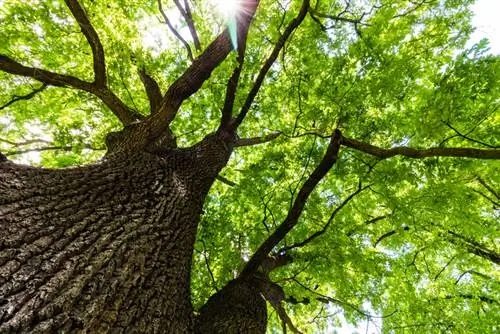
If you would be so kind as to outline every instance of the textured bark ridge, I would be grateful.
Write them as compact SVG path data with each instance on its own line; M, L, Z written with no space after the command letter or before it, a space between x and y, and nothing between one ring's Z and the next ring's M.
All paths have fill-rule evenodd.
M234 334L240 333L257 334L262 334L266 332L267 320L267 313L266 302L261 294L259 278L255 277L241 277L230 282L220 291L211 297L204 306L200 309L200 313L196 320L196 334L215 334L219 333Z
M160 154L138 153L130 157L118 158L79 168L51 170L16 165L7 161L0 162L0 332L47 333L61 332L164 333L187 333L193 331L193 314L189 296L189 277L194 240L204 199L214 179L229 157L230 149L215 136L210 136L195 147L188 149L173 149Z

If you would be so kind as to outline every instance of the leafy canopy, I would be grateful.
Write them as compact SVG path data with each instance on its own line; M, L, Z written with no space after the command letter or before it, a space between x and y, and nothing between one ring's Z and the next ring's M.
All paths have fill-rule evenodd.
M471 28L470 0L372 1L312 1L308 15L291 36L270 69L246 119L238 130L239 137L260 137L278 131L282 134L272 141L261 145L236 148L222 175L226 181L215 183L206 201L193 260L192 280L193 304L198 307L239 272L264 239L283 221L300 186L320 161L328 143L325 138L337 127L347 136L381 147L405 146L418 148L449 147L499 148L500 142L500 58L488 54L486 40L464 51ZM273 272L272 279L286 290L285 308L296 327L308 332L331 332L345 321L385 332L452 331L472 333L498 330L500 309L499 234L498 230L500 165L495 161L440 157L413 160L403 156L381 159L357 150L342 147L337 163L311 196L298 223L279 246L293 253L294 262ZM234 18L221 16L214 6L202 1L190 1L192 19L196 27L199 49L185 19L173 2L162 3L163 16L156 1L93 1L80 1L99 36L104 51L109 88L130 108L145 116L151 108L138 72L142 69L157 81L163 93L191 64L186 45L195 58ZM94 162L105 153L105 134L120 129L122 124L97 97L81 90L44 84L37 80L0 71L0 150L11 158L47 167L62 167ZM26 1L0 0L0 53L22 64L93 81L92 50L67 6L61 1ZM217 128L229 78L237 62L237 52L233 52L212 74L197 93L184 102L172 125L179 146L189 146ZM235 110L242 105L260 69L289 22L296 16L302 1L265 1L261 1L248 35L244 65L235 102ZM269 332L280 331L280 320L272 308ZM185 44L165 24L165 16ZM316 232L325 232L304 243Z

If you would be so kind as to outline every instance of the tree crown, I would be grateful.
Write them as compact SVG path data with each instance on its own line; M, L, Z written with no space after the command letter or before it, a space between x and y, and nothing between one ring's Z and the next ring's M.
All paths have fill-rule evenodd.
M498 192L499 176L499 154L500 58L488 54L486 40L464 51L464 46L471 32L469 0L413 1L243 1L235 16L225 17L203 1L148 2L64 1L4 1L0 14L3 27L0 33L0 150L10 159L28 152L39 152L37 164L51 168L73 166L98 160L106 151L106 135L126 129L140 132L143 125L158 138L165 135L168 146L191 147L209 134L220 130L236 132L234 154L207 197L193 257L192 296L194 307L200 307L212 293L245 269L269 238L288 222L289 230L266 250L264 255L291 256L294 261L271 272L270 276L285 290L284 306L295 327L313 332L338 326L344 318L353 323L367 322L386 331L463 328L467 333L494 328L498 322L499 302ZM334 159L304 199L302 208L297 208L301 194L325 160L328 146ZM269 329L278 328L282 318L272 315ZM259 257L258 270L267 270Z

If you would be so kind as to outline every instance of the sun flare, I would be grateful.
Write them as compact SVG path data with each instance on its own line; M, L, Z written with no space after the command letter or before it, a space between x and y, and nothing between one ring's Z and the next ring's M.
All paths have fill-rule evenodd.
M236 16L238 12L241 8L241 4L242 0L210 0L214 6L217 11L227 19Z

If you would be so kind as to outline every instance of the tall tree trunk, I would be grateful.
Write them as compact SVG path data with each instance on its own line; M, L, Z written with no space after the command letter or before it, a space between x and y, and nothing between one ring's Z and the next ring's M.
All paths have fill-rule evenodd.
M0 333L16 332L51 333L59 331L69 332L184 333L193 332L194 321L189 292L189 278L194 241L204 199L217 174L226 163L231 149L216 136L211 136L193 148L168 150L160 154L138 153L127 157L113 158L94 165L58 170L39 169L0 161L0 294Z

